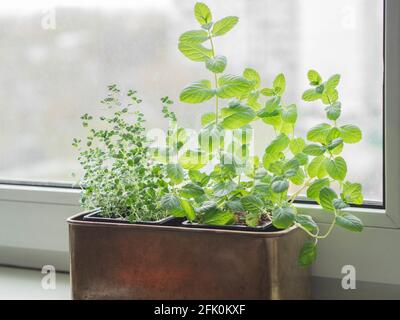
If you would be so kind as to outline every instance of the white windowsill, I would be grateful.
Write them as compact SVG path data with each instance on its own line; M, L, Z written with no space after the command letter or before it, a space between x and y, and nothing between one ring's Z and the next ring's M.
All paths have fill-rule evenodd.
M0 300L70 300L70 291L69 274L59 273L56 276L56 288L53 290L50 289L46 290L41 287L41 282L44 275L38 270L33 270L8 267L0 267Z

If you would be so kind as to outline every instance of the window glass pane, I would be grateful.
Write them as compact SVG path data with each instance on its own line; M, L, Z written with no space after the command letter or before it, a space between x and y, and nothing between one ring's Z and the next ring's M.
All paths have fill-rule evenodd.
M79 170L71 143L72 137L85 135L78 116L86 112L95 115L101 112L99 101L103 98L107 84L116 83L124 90L130 88L138 90L144 101L142 108L148 118L148 128L165 128L166 124L160 113L160 97L167 95L177 102L180 90L188 83L198 79L209 78L209 74L201 64L188 61L177 49L177 38L183 31L198 28L191 12L195 1L161 0L149 1L134 0L121 1L50 1L15 0L0 3L0 80L1 86L0 149L0 178L41 181L74 181L70 174ZM241 73L246 66L256 68L262 76L264 86L269 85L276 74L283 72L287 80L286 103L298 103L299 115L297 134L303 136L308 128L326 120L322 105L301 102L301 94L308 86L306 75L309 68L317 69L325 78L337 72L343 75L339 89L343 108L340 124L355 123L363 129L364 138L361 143L345 147L344 154L348 164L349 180L361 182L364 186L366 199L382 201L382 177L383 55L383 0L240 0L230 1L207 1L217 18L232 15L240 16L239 25L227 35L216 40L216 51L228 57L228 73ZM175 109L181 122L190 128L199 129L201 111L212 110L211 106L188 105L177 103ZM256 123L256 150L261 153L274 133L261 123Z

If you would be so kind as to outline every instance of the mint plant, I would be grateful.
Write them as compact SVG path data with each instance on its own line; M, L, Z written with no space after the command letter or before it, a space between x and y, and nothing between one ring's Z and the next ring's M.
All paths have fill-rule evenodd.
M179 129L175 116L167 113L172 125L167 148L174 156L167 161L166 172L172 191L161 198L161 206L175 216L186 216L190 221L212 225L245 224L249 226L257 226L269 219L277 229L286 229L297 225L311 237L300 252L299 261L300 265L309 265L316 257L317 241L328 236L335 225L357 232L363 230L362 222L356 217L343 210L351 203L361 204L363 200L361 184L347 181L347 165L341 153L345 145L359 142L362 137L360 129L352 124L338 125L342 109L337 88L340 81L340 75L334 75L324 82L317 71L309 70L308 75L311 88L304 92L303 101L320 101L324 105L328 121L317 125L308 131L306 138L296 136L295 132L298 110L297 105L284 103L286 80L283 74L278 74L269 87L262 87L260 74L252 68L246 68L241 75L225 73L228 62L227 57L217 53L217 39L226 34L239 23L238 17L231 16L215 21L210 10L204 3L196 3L194 10L195 18L200 25L199 29L188 31L180 35L178 48L185 57L195 62L200 62L210 73L210 79L200 79L186 86L180 94L180 101L195 104L213 100L215 111L204 113L201 119L202 128L198 138L198 149L182 151L187 138L183 128ZM303 192L323 207L331 218L332 222L327 232L322 235L312 216L299 214L293 204L297 196ZM262 157L251 155L251 140L254 133L251 124L255 121L261 121L274 129L275 135L266 148ZM156 154L164 156L171 153L159 149ZM290 185L297 190L288 194Z
M135 107L142 102L137 96L136 91L129 90L127 94L128 104L123 104L120 100L120 91L116 85L110 85L107 97L100 102L106 110L105 114L98 119L100 123L96 123L92 116L86 114L81 117L83 126L87 128L89 132L85 140L74 138L73 145L80 151L78 159L83 168L84 174L79 183L82 189L81 198L81 204L84 208L89 210L101 207L101 215L105 217L126 219L132 222L137 221L154 221L165 217L169 214L161 208L159 200L163 195L169 192L169 187L165 180L164 169L162 164L157 163L153 160L148 146L149 142L145 134L145 122L143 114Z

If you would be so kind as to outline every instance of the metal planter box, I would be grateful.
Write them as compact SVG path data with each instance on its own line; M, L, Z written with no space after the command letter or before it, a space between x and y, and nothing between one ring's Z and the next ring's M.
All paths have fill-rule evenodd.
M307 299L311 297L310 268L298 267L297 260L299 251L306 238L305 233L295 227L284 231L264 232L254 232L192 228L177 226L110 223L82 221L86 212L68 219L70 240L72 299Z

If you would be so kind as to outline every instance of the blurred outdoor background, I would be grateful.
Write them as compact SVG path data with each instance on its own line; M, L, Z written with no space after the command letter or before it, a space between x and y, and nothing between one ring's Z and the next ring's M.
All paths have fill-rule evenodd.
M194 1L162 0L51 1L16 0L0 2L0 179L28 181L73 182L72 172L80 172L75 150L71 145L72 137L84 137L85 131L81 126L80 115L87 112L94 115L102 112L99 101L106 95L106 86L115 83L124 90L135 88L143 100L142 108L148 120L148 128L165 128L167 124L161 114L160 98L167 95L176 102L173 109L186 127L196 129L200 128L200 115L206 110L213 110L212 102L202 105L188 105L180 103L178 97L183 87L190 82L212 77L203 64L189 61L176 49L179 34L199 27L193 16ZM363 141L355 145L346 145L344 155L348 165L348 180L363 183L366 199L382 201L383 159L383 0L206 0L216 20L232 14L241 17L238 25L226 35L215 40L216 52L228 56L227 72L241 74L245 67L255 68L262 76L264 86L270 86L274 76L283 71L288 83L284 103L296 103L299 111L297 135L301 135L314 125L326 121L324 107L319 103L306 103L301 100L302 92L308 88L307 71L312 68L318 71L325 79L337 72L342 75L339 91L343 112L338 124L355 123L363 130ZM256 124L256 148L261 153L273 135L262 122Z

